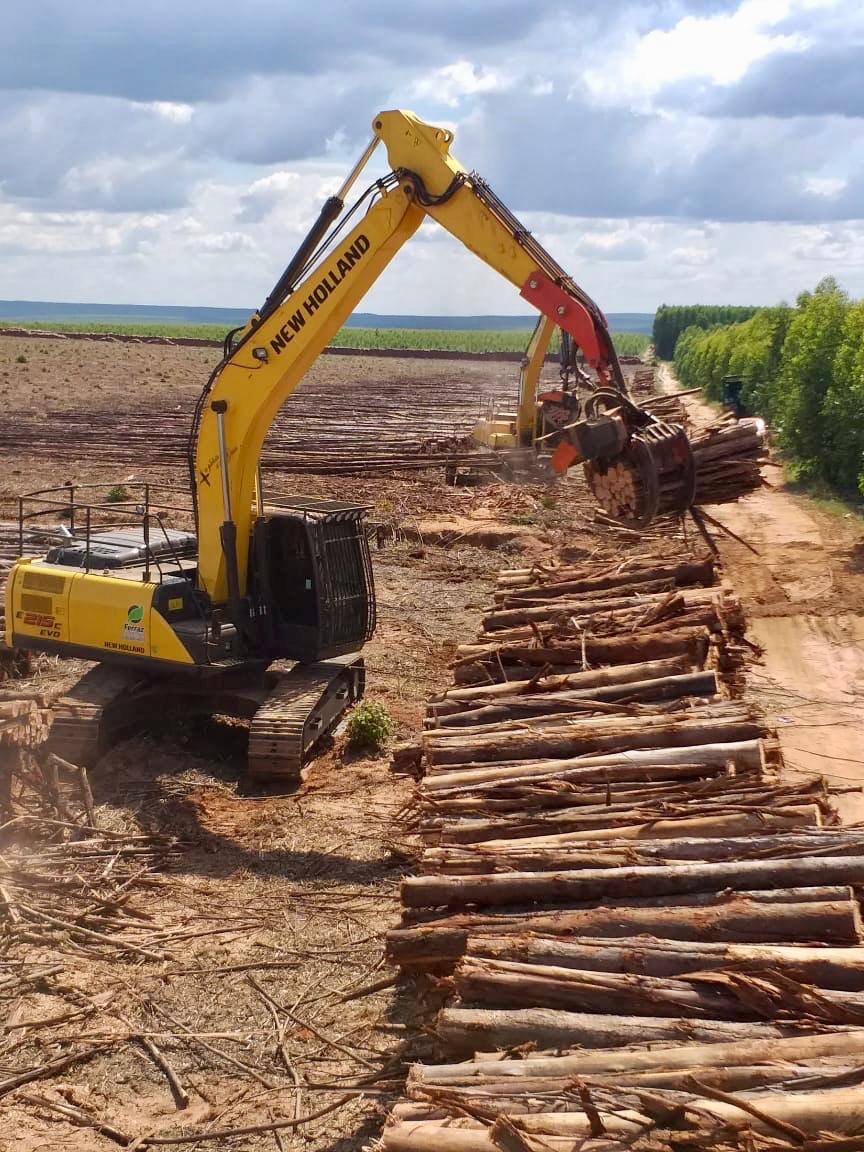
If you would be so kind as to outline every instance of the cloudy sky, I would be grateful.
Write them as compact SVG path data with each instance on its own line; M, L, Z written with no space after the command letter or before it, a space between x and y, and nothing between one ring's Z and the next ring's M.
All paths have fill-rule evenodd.
M856 295L864 295L864 22L862 0L366 0L243 0L16 0L4 10L0 90L0 298L253 307L259 305L316 213L369 138L369 123L379 108L404 107L456 131L453 151L466 167L478 170L606 311L651 310L660 302L768 303L791 297L830 271ZM424 227L369 295L363 308L382 312L511 313L525 311L514 291L431 227Z

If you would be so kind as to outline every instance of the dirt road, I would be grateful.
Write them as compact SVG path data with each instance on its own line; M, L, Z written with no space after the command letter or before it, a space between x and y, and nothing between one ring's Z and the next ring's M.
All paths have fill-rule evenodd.
M759 700L777 726L787 763L797 769L822 772L836 784L864 785L864 523L852 513L827 509L811 498L794 493L785 482L779 466L767 469L768 487L737 504L708 510L748 546L724 535L718 542L726 570L749 615L751 639L764 649L763 664L752 676ZM685 400L694 422L708 423L716 414L709 405L693 396ZM842 805L845 820L864 820L864 797L848 796ZM677 391L678 385L668 368L660 369L664 391Z

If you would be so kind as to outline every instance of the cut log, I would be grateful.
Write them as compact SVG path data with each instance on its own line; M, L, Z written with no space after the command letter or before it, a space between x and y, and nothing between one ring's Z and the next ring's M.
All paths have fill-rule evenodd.
M658 1124L668 1125L673 1116L675 1130L694 1130L703 1146L713 1118L718 1129L731 1125L744 1131L753 1131L778 1137L778 1130L794 1130L805 1136L857 1136L864 1128L864 1086L808 1092L755 1091L741 1095L737 1104L694 1094L666 1093L655 1090L631 1090L621 1101L637 1099L647 1115L654 1115ZM535 1113L518 1117L515 1126L503 1118L490 1128L475 1120L426 1121L398 1124L384 1131L384 1147L393 1152L499 1152L518 1147L517 1143L501 1144L495 1130L534 1133L543 1140L532 1147L574 1152L586 1147L586 1137L592 1134L588 1116L575 1112ZM608 1102L599 1114L609 1135L623 1140L618 1147L624 1149L637 1130L645 1132L644 1122L624 1118L607 1095ZM625 1111L625 1117L641 1115L630 1108ZM604 1138L603 1149L616 1147ZM664 1139L657 1147L669 1147ZM784 1146L793 1148L799 1140Z
M488 906L525 903L549 903L580 902L602 899L720 891L725 889L750 890L828 884L864 884L864 856L783 860L699 863L676 866L650 866L625 869L603 869L574 872L458 877L421 876L404 879L401 888L402 903L409 907L465 907L474 904Z
M600 844L603 840L675 840L679 837L744 837L760 831L773 829L818 828L822 822L819 806L810 804L783 808L772 814L757 810L697 818L657 819L638 824L616 823L614 815L610 814L608 827L596 827L589 818L585 818L586 828L518 839L492 839L472 842L482 845L482 854L475 851L470 872L479 871L472 865L485 859L494 865L500 861L500 870L531 871L530 860L531 852L541 856L544 850L560 850L543 863L538 870L556 870L555 859L559 860L558 868L565 871L569 866L566 848L588 842ZM457 858L447 855L447 848L436 853L432 849L423 856L427 872L437 861L455 863ZM730 850L713 858L726 861L736 855ZM860 855L864 840L856 837L855 848ZM453 866L441 869L451 874L457 871ZM705 857L694 857L690 859L706 861ZM591 866L580 861L578 866ZM604 819L600 812L598 822Z
M655 567L634 571L623 571L598 577L579 578L547 579L527 584L517 589L503 590L495 595L496 600L508 597L524 598L546 592L551 596L573 593L585 593L647 583L657 580L670 580L679 587L698 585L708 587L714 584L714 558L706 557L703 561L666 565L659 564Z
M856 1063L854 1053L793 1062L786 1060L776 1064L768 1054L761 1058L764 1062L726 1067L709 1065L668 1071L662 1070L634 1071L581 1076L578 1080L604 1098L608 1091L630 1087L653 1088L692 1093L692 1080L726 1091L748 1091L769 1086L791 1090L812 1088L818 1080L827 1077L839 1084L843 1078L853 1082L860 1073L860 1065ZM518 1116L546 1111L552 1101L557 1112L583 1112L584 1106L578 1095L572 1091L573 1077L535 1077L528 1075L518 1078L482 1078L476 1083L465 1081L456 1085L409 1082L408 1091L413 1101L396 1105L391 1114L397 1120L443 1119L463 1109L468 1114L475 1109L498 1115Z
M611 638L587 637L579 644L560 644L542 647L479 645L465 645L458 647L453 676L458 684L470 684L475 676L480 683L504 679L502 667L507 671L507 679L531 678L537 667L561 665L571 666L573 670L584 670L583 660L590 666L635 663L685 656L692 667L703 668L709 649L710 631L703 627L671 630L661 635L633 635Z
M686 655L655 661L621 665L582 672L563 677L545 676L532 683L530 689L531 694L599 687L674 675L690 671L690 659ZM431 706L442 715L446 714L447 706L453 703L523 695L528 691L524 682L519 681L463 688L454 688L446 690L439 699L432 698Z
M545 605L493 611L483 618L483 628L487 634L493 634L516 627L547 622L555 619L599 615L629 611L642 616L652 608L668 604L674 604L673 611L680 606L687 609L695 607L703 608L714 604L717 593L714 589L703 590L685 589L671 602L666 592L642 596L632 595L612 596L607 598L554 600Z
M509 763L472 761L460 763L454 759L445 767L430 773L423 781L423 791L434 792L465 788L496 781L535 780L552 777L573 782L598 782L609 778L617 780L635 780L644 778L645 769L677 765L738 766L758 769L763 763L763 744L760 739L745 737L717 743L688 744L677 747L635 748L625 754L557 756L529 762L520 761L514 753L514 761ZM442 744L435 752L436 756L453 756ZM493 749L483 749L490 755Z
M515 836L541 834L561 825L561 830L566 830L567 813L562 809L588 807L605 803L649 807L656 803L682 801L692 796L688 786L697 777L699 793L709 804L732 790L754 794L757 788L771 789L759 769L738 769L728 773L725 765L674 765L650 770L649 778L637 781L611 781L570 784L563 790L548 782L524 783L514 787L446 796L435 795L431 811L437 817L474 817L479 828L483 822L480 817L489 816L487 824L490 835L509 836L508 827L516 828ZM654 780L650 774L664 777ZM526 831L519 830L524 821Z
M587 940L581 937L577 942L559 938L475 936L467 939L466 956L595 971L638 974L656 977L666 977L721 968L743 971L760 971L769 968L797 981L835 990L864 991L864 948L822 948L767 945L742 945L701 941L689 945L685 942L644 937L613 940Z
M551 1044L547 1048L603 1049L560 1056L527 1056L521 1059L477 1058L469 1063L412 1066L411 1082L442 1085L541 1077L556 1079L647 1071L666 1071L757 1064L768 1057L779 1062L807 1061L824 1057L847 1056L864 1064L864 1029L818 1028L805 1034L784 1026L634 1017L621 1023L618 1018L533 1010L498 1012L445 1008L439 1012L436 1022L436 1035L452 1037L456 1048L490 1052L495 1047L506 1048L530 1042L533 1028L545 1039L557 1037L566 1042ZM633 1035L633 1040L615 1041L615 1036ZM772 1039L770 1054L763 1041Z
M680 762L675 752L683 748L711 747L758 740L766 734L766 726L753 720L707 721L701 718L653 724L635 724L607 735L592 735L541 728L536 734L522 732L474 737L468 731L462 739L435 740L433 732L424 739L427 763L432 767L456 765L571 758L654 749L664 752L666 763Z
M503 1007L539 1007L591 1013L604 1011L643 1016L668 1016L677 1014L691 1018L736 1020L789 1019L806 1007L810 1017L828 1023L864 1026L864 993L818 989L818 995L792 993L787 983L776 983L769 972L763 972L758 982L758 1000L750 978L723 970L664 978L602 971L593 971L465 956L455 970L455 986L463 1004Z
M441 714L437 705L430 708L430 717L426 724L436 729L457 728L471 728L473 733L477 726L528 718L561 715L571 713L584 714L587 704L593 701L612 703L620 701L646 703L681 699L689 696L707 698L715 697L719 690L716 674L712 670L627 682L604 687L589 688L573 691L551 693L547 696L519 698L507 697L500 704L494 701L487 705L478 700L477 707Z
M387 954L392 963L411 969L449 970L465 952L469 936L529 932L568 938L583 936L611 939L647 935L666 939L695 941L706 940L760 944L765 942L852 945L860 943L862 936L860 914L857 903L850 899L798 903L787 895L787 903L773 903L767 915L764 902L753 895L721 896L691 905L669 905L664 897L664 906L623 906L493 915L468 914L448 917L426 924L390 931L387 935Z

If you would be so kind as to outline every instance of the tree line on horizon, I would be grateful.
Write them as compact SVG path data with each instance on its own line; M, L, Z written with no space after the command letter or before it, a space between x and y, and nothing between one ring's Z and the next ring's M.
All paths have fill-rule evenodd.
M669 360L673 358L676 343L680 335L687 329L692 327L708 329L718 325L725 325L747 320L759 310L755 307L718 305L698 305L672 306L663 304L658 308L653 321L652 339L658 357Z
M825 277L813 291L800 294L795 304L751 310L751 316L732 323L716 323L712 326L691 325L681 330L674 346L674 367L684 387L700 387L710 399L720 400L723 376L736 374L742 378L742 400L747 410L765 418L775 431L795 478L821 479L845 489L857 488L864 494L864 301L853 301L833 277Z

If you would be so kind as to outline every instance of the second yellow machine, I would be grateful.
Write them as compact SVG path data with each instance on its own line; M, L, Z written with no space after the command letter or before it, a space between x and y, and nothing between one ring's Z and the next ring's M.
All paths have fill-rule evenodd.
M200 396L188 442L195 534L166 529L145 492L135 510L139 526L114 532L106 528L105 508L54 493L70 524L44 557L21 557L7 582L6 640L9 645L86 658L98 663L57 706L52 740L59 754L84 763L166 695L201 709L250 716L249 774L258 779L295 779L310 748L363 693L362 649L375 625L374 585L361 507L302 498L274 509L263 505L258 466L262 443L277 412L395 254L430 216L515 286L542 317L521 385L517 424L502 438L517 446L546 449L559 472L582 460L602 469L624 456L641 479L641 518L686 508L693 499L692 459L682 430L662 424L630 402L603 314L480 179L450 156L451 132L424 123L406 111L387 111L374 118L373 139L340 190L330 201L260 310L226 339L225 351ZM555 327L567 335L593 374L596 401L587 419L572 419L567 390L538 395L539 362ZM345 200L379 141L385 145L391 170L345 210ZM22 542L28 517L44 514L53 497L44 491L21 499ZM291 671L273 670L277 660L298 662Z

